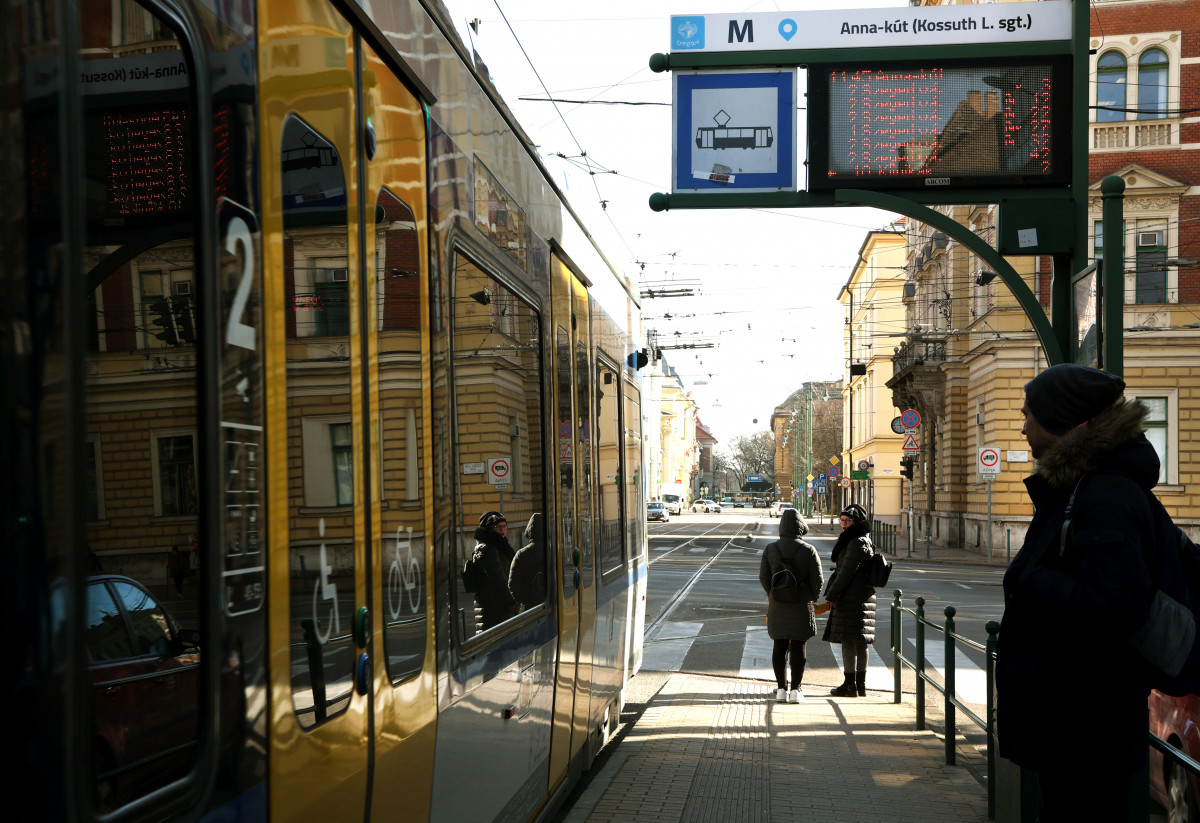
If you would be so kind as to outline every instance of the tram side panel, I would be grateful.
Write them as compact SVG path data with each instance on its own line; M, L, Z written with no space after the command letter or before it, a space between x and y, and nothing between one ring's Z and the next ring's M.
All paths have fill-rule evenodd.
M549 600L546 475L544 469L544 314L518 263L530 264L521 231L512 255L498 256L490 237L511 230L505 217L522 209L434 120L431 147L434 336L436 529L439 533L437 729L431 815L434 820L528 819L546 802L554 673L554 622ZM525 578L510 589L508 580L487 580L480 591L467 592L460 572L472 552L481 515L490 511L504 512L509 524L508 542L534 562L522 564ZM544 523L525 540L524 531L530 520ZM444 399L437 401L436 385L445 379ZM502 473L505 483L487 482ZM466 779L473 790L462 791Z

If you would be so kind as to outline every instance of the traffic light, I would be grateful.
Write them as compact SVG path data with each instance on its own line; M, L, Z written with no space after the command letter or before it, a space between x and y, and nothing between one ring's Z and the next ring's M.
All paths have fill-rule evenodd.
M178 345L180 341L176 317L169 299L164 298L149 304L149 310L154 316L152 324L161 329L154 332L154 336L170 345Z
M901 459L901 475L907 479L912 480L914 476L914 470L915 458L906 457Z
M180 297L173 300L172 303L177 320L177 332L179 340L183 343L192 344L196 343L192 302L190 297Z

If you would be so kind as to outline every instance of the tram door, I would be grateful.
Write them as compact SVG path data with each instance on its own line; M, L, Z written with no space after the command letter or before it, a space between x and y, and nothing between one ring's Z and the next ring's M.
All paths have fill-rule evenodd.
M362 297L355 122L355 39L350 26L326 0L260 3L259 45L262 195L264 243L264 325L267 339L268 629L272 657L269 663L269 789L272 820L364 819L369 787L370 660L367 651L368 574L364 512L365 474L359 301Z
M592 529L590 430L590 408L588 387L590 340L588 297L585 285L556 255L552 263L552 289L555 359L555 412L559 521L558 546L558 606L559 632L549 788L551 792L568 774L587 739L595 613L594 556Z

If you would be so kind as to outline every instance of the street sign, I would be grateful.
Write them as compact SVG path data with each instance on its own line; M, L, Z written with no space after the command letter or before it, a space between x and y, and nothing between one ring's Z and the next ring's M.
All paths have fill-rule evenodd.
M760 192L797 189L796 128L797 75L794 68L766 70L673 72L674 94L673 192L734 190Z
M467 462L463 464L463 475L485 474L485 463L481 461L477 462Z
M839 458L835 455L835 456L830 457L829 461L832 465L836 466L840 462Z
M904 429L909 430L917 428L920 425L921 417L918 411L914 409L906 409L901 416L901 423Z
M841 479L840 484L843 488L849 488L851 484L850 478L845 477Z
M821 472L823 473L818 473L818 474L817 478L818 482L823 482L825 481L827 476L826 473Z
M837 477L840 471L839 467L836 465L831 465L827 472L829 477L832 478Z
M902 448L905 453L915 453L920 452L921 448L917 440L913 434L909 433L906 437Z
M760 474L751 474L747 476L747 482L760 482L763 480L763 476Z
M864 459L858 462L857 467L860 470L865 470L869 469L870 465L869 461Z
M865 469L853 470L849 473L852 480L869 480L869 471Z
M997 476L1000 472L1000 453L998 447L986 446L978 449L977 468L979 475L992 476Z
M488 479L488 483L493 486L504 485L509 482L511 473L511 467L510 458L503 457L501 458L492 458L487 460Z
M807 474L807 479L810 483L815 479L814 475L810 474L808 476Z
M816 486L816 490L818 493L825 494L827 493L827 488L828 488L826 484L820 484Z

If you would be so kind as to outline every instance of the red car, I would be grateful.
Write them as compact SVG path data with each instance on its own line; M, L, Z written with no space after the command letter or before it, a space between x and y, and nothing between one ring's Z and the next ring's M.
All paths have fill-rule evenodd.
M1153 690L1149 698L1150 731L1194 759L1200 759L1200 696L1172 697ZM1200 778L1191 775L1181 766L1171 761L1155 748L1150 749L1150 796L1166 809L1170 823L1185 821L1200 821L1197 799L1200 794Z
M94 701L94 742L99 804L105 809L113 809L183 776L193 763L198 736L200 654L197 631L183 630L147 589L133 579L117 575L96 575L88 579L86 623L84 637L89 659Z

